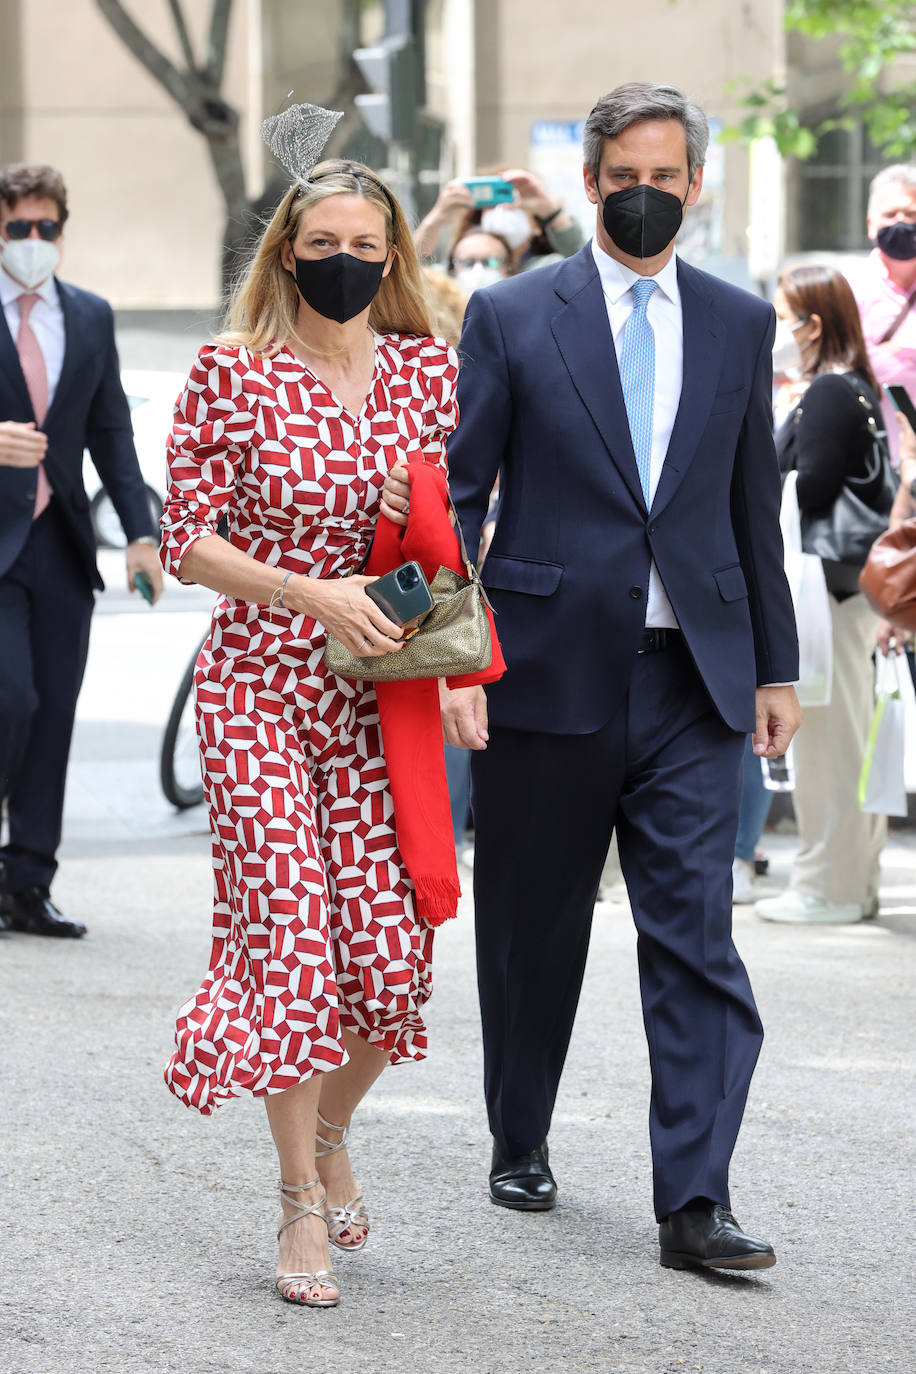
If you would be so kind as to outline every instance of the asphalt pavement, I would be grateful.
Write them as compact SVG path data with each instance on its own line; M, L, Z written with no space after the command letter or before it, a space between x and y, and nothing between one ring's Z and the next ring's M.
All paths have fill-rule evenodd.
M734 1211L746 1228L773 1240L780 1262L760 1275L698 1275L659 1268L647 1137L648 1071L636 976L634 935L623 889L611 880L596 913L590 961L551 1138L560 1205L550 1214L525 1215L494 1208L485 1196L489 1145L483 1106L470 902L438 936L428 1060L387 1072L357 1115L352 1152L374 1224L366 1250L337 1260L343 1298L337 1310L310 1311L283 1304L273 1291L276 1165L261 1104L239 1100L205 1121L178 1104L161 1082L177 1008L207 967L211 874L203 809L175 814L158 791L161 728L181 672L208 619L209 593L172 586L153 612L121 589L121 555L109 553L76 734L56 902L90 929L81 943L0 935L4 1055L0 1151L5 1215L0 1237L0 1368L13 1374L358 1371L364 1374L533 1374L601 1370L738 1374L860 1374L912 1369L914 1318L911 1229L913 1178L913 981L916 938L916 831L894 830L886 852L879 920L853 927L792 929L764 925L746 908L736 909L736 938L749 969L768 1033L732 1171ZM794 837L768 834L773 891L787 877Z

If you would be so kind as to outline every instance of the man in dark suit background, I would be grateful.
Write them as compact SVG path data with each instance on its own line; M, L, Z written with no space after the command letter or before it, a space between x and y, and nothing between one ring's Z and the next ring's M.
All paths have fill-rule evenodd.
M501 517L482 574L495 608L509 672L493 687L443 694L446 739L473 750L476 918L487 1103L494 1144L489 1196L500 1205L534 1210L552 1207L556 1192L545 1143L579 995L599 877L614 827L637 930L639 972L652 1075L650 1133L662 1263L672 1267L760 1268L776 1262L772 1246L743 1232L729 1210L728 1167L763 1034L748 980L731 938L731 879L744 739L752 730L758 754L783 754L799 722L796 635L778 528L779 482L771 434L772 310L765 302L678 261L672 247L684 210L699 197L709 128L702 112L671 87L633 82L598 101L585 126L585 187L597 209L595 238L570 260L479 290L470 301L462 338L461 421L448 446L452 490L472 552L497 472L501 474ZM551 835L532 857L530 836Z
M0 851L0 920L11 929L40 935L74 937L85 934L84 924L66 919L49 899L62 823L65 780L74 716L86 660L95 590L104 587L95 560L95 543L82 476L83 450L87 448L126 534L128 586L140 572L149 578L156 600L163 588L157 545L134 445L128 404L121 385L111 309L104 300L55 278L68 210L64 181L55 168L15 163L0 170L0 647L0 804L6 803L8 835Z

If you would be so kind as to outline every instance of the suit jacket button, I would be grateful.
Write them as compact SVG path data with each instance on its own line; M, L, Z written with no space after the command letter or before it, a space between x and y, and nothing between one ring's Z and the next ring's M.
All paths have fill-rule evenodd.
M25 498L30 501L34 502L37 496L37 489L33 489L25 492Z
M656 525L653 523L648 526L648 532L650 535L656 533Z
M638 586L632 586L629 590L629 597L635 600L641 599L643 595L643 589Z

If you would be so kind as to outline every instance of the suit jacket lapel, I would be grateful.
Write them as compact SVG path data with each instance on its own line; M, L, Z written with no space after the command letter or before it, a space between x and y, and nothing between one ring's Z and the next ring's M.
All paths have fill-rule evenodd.
M30 417L34 418L31 401L21 367L18 352L7 323L4 310L0 307L0 379L9 389L21 408L25 409Z
M78 303L64 283L56 281L57 290L63 313L65 342L63 362L53 399L46 418L46 425L55 416L76 373L80 340L80 325ZM82 339L84 349L88 340Z
M586 407L623 479L641 510L646 510L633 447L604 297L589 243L566 263L558 274L557 291L565 304L551 322L552 332L578 394Z
M652 505L652 515L658 514L673 497L694 455L697 443L708 419L725 355L726 331L722 322L712 309L702 285L702 277L693 269L678 260L678 282L681 296L683 337L683 365L681 397L664 464Z

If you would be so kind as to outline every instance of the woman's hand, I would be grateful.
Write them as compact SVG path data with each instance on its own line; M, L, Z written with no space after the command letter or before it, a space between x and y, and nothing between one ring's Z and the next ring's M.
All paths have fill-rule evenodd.
M356 575L341 579L319 579L297 574L290 578L284 590L284 607L311 616L353 653L361 657L375 657L403 648L402 628L387 618L378 606L365 594L365 588L378 578Z
M876 646L883 657L887 658L890 652L892 643L897 656L905 652L906 642L908 637L906 633L897 629L886 620L880 620L876 635Z
M464 182L459 179L453 179L446 184L432 208L418 226L414 233L414 241L418 254L422 257L430 257L435 254L439 234L445 226L457 223L460 216L475 208L473 197Z
M546 218L563 205L561 200L551 197L544 183L536 174L526 169L507 169L502 174L503 178L513 186L517 199L516 203L524 210L535 217Z
M406 465L398 464L390 470L383 486L381 505L382 513L394 523L406 528L408 521L410 490L409 478Z
M908 483L916 477L916 436L906 416L897 411L896 418L900 433L900 451L901 477Z

